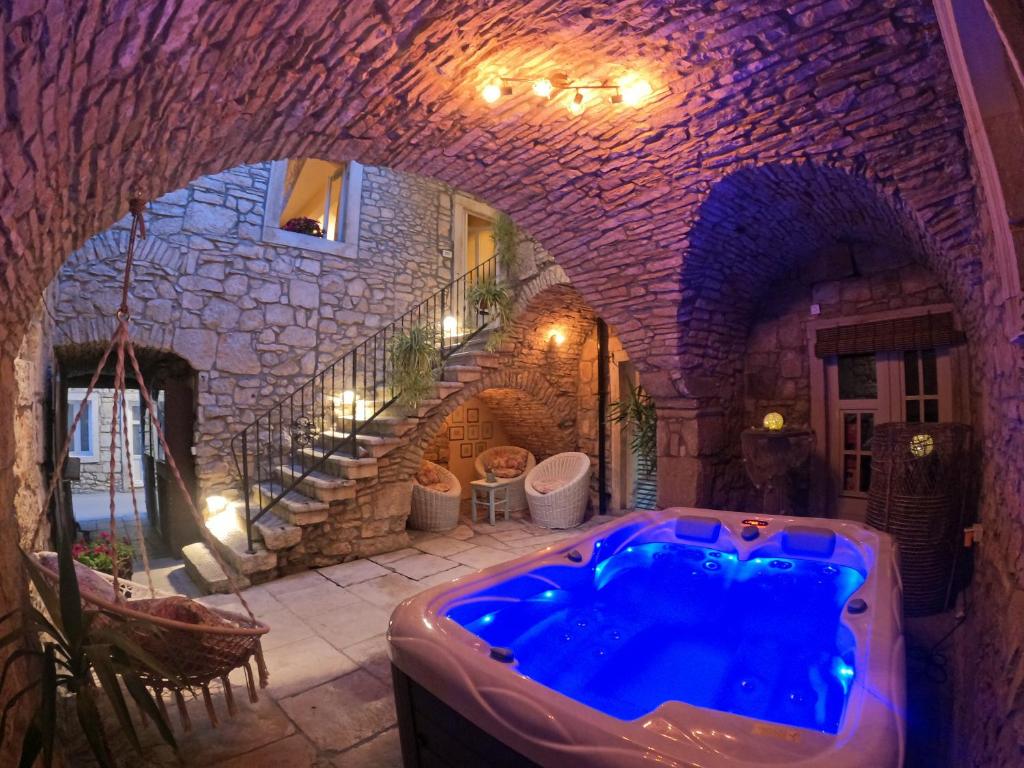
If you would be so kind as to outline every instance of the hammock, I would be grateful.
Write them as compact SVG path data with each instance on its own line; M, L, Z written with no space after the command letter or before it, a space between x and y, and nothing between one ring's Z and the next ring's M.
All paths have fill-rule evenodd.
M74 562L83 607L135 622L110 622L110 627L125 633L176 676L173 681L152 670L139 671L144 683L153 689L158 706L164 710L163 691L174 694L183 728L187 731L191 726L182 691L201 689L211 724L218 725L209 687L212 681L220 680L228 711L232 716L236 710L228 676L234 669L243 669L250 701L257 702L257 689L267 686L268 675L259 640L270 628L257 620L238 588L184 482L171 453L139 365L129 331L128 291L137 236L145 237L142 200L135 198L129 201L132 219L123 280L121 305L116 314L117 325L70 426L43 507L45 513L60 486L64 464L87 403L112 355L115 361L113 414L110 435L110 531L112 540L116 540L116 471L118 411L126 412L127 368L129 364L173 477L214 558L227 577L232 592L238 597L246 615L209 607L182 596L162 593L154 589L130 460L126 461L136 533L149 586L119 579L116 556L110 576ZM59 591L57 555L43 551L29 555L27 562ZM30 541L37 542L44 514L41 513ZM124 445L128 445L128 420L121 417ZM257 671L255 677L249 662L255 659ZM160 631L142 631L139 627L156 628Z

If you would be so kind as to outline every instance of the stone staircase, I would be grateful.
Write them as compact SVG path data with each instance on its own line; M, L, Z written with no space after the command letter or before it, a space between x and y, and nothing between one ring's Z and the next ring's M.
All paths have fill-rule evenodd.
M304 470L291 466L279 466L273 469L273 481L250 487L252 508L258 510L287 488L291 489L253 525L253 552L248 552L244 520L244 502L235 501L209 526L220 554L241 586L264 582L285 573L405 547L404 518L409 509L406 501L401 530L378 533L379 522L372 513L367 520L367 508L389 483L409 485L406 479L416 468L402 465L401 453L420 434L418 430L463 389L500 365L499 355L485 351L487 333L478 335L444 361L432 396L413 409L392 406L373 419L356 438L356 450L353 456L348 434L321 432L302 452L315 461L333 449L320 468L295 483ZM199 542L183 548L186 568L199 587L206 592L228 592L228 580L205 543ZM359 544L346 553L340 545L315 557L296 557L297 551L315 543L315 538L339 530L356 530Z

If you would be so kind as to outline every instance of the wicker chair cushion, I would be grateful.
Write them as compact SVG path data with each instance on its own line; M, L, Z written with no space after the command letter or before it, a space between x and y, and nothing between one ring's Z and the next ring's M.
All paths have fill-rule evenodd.
M497 477L505 479L509 479L517 477L522 474L522 470L506 468L492 468L493 474Z
M508 478L517 476L525 470L527 462L527 454L525 450L506 450L499 451L491 458L490 465L491 470L500 477ZM499 474L499 471L513 471L515 474Z
M533 482L533 488L537 493L544 494L548 494L563 488L567 483L565 480L558 479L554 480L541 480Z
M442 482L440 474L433 466L423 465L417 473L414 478L417 483L427 488Z
M111 583L98 573L82 563L74 560L74 567L80 591L87 593L99 599L114 603L116 594ZM41 552L36 554L38 560L43 567L54 573L59 573L58 556L53 552Z
M448 483L441 482L437 482L426 486L425 487L431 490L437 491L443 493L447 493L451 488Z

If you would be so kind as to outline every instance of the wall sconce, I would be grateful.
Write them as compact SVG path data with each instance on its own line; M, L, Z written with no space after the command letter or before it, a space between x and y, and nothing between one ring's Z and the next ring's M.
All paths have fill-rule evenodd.
M548 336L548 344L551 346L562 346L566 339L564 333L558 329L553 329Z
M575 116L582 115L587 92L608 91L608 102L614 105L624 105L628 107L639 107L653 92L653 88L647 80L634 73L617 79L614 83L606 81L576 81L561 72L547 77L503 76L485 83L481 91L481 96L486 103L491 104L498 102L501 98L513 95L513 83L529 83L531 92L538 97L547 100L553 100L563 93L573 93L567 104L568 111Z

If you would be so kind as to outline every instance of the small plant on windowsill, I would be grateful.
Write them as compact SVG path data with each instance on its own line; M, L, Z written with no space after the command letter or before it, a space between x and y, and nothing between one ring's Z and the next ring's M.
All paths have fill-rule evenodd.
M511 319L514 300L513 291L507 284L492 277L488 277L473 284L469 289L467 299L471 304L475 305L480 315L485 318L491 317L498 321L498 326L492 330L486 346L488 351L492 351L500 346L507 332Z
M113 564L116 557L119 579L131 580L133 573L134 550L130 541L127 536L119 541L112 538L110 532L104 530L100 535L100 541L84 542L76 542L72 547L72 555L74 559L94 570L109 574L113 574Z
M441 361L438 345L437 333L433 328L423 325L416 325L394 337L390 342L389 352L391 365L394 373L393 389L397 394L397 401L400 405L414 408L431 395Z
M289 220L284 224L283 229L286 231L293 232L319 238L323 238L324 234L321 225L317 220L306 217L297 217Z

